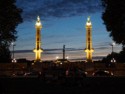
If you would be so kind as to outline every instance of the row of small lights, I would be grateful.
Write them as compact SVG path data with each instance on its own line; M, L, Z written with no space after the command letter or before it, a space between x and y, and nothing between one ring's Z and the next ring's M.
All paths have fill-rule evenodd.
M13 56L12 63L16 63L17 61L14 57L14 56ZM14 48L15 45L15 43L13 42L11 43ZM59 59L61 57L57 56L56 55L56 59ZM67 59L69 59L68 55L66 58ZM14 55L14 49L13 50L13 55Z
M12 61L14 63L16 63L17 61L14 57L14 55ZM116 61L113 57L111 61L112 62L116 62ZM13 48L15 45L15 43L13 41L12 44ZM57 56L56 55L56 59L59 59L61 57ZM113 47L115 44L116 43L112 43L111 46ZM69 59L68 55L66 58L67 59ZM14 54L14 48L13 50L13 56Z
M56 59L59 59L61 57L57 56L56 55ZM66 58L67 59L69 59L68 55Z

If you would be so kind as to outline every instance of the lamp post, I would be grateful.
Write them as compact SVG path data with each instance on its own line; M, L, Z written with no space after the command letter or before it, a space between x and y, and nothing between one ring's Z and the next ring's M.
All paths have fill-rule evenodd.
M15 63L17 62L14 56L14 48L15 44L16 43L12 42L12 49L13 47L12 56L12 61L13 65L12 63L13 67L13 74L11 75L15 76Z
M13 41L12 43L13 50L12 53L12 63L16 63L16 60L14 56L14 47L15 45Z
M111 44L112 48L112 56L111 63L114 64L116 63L116 61L114 57L114 51L113 46L114 48L115 43L113 43Z
M114 42L111 44L112 48L112 55L114 51L114 49L113 48L115 44Z
M116 61L113 57L111 60L111 63L115 63Z
M112 58L111 62L114 62L115 61L114 56L114 49L113 48L115 44L114 42L111 44L112 48L112 54L111 52Z

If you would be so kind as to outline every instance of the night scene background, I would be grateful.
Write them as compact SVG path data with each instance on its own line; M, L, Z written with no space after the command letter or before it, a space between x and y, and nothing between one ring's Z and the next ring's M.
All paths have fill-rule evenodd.
M111 45L113 41L112 40L109 36L109 34L106 29L106 28L102 19L102 13L104 9L101 4L101 0L34 0L17 0L16 4L19 8L23 9L22 18L23 16L23 23L19 24L17 28L18 34L17 32L18 37L16 42L14 43L16 44L15 48L16 52L15 57L18 58L26 58L30 60L34 60L34 55L33 51L32 51L35 46L35 32L36 34L35 25L36 19L38 15L40 16L42 23L43 27L41 31L42 39L42 47L44 51L42 56L42 60L54 60L58 55L61 59L62 57L62 49L63 45L66 45L66 54L69 58L70 59L78 59L82 60L83 58L85 61L85 55L86 57L84 50L86 46L86 31L85 26L87 19L88 15L89 16L91 17L92 25L92 35L93 47L95 51L93 54L93 58L97 59L101 59L105 56L111 53ZM115 45L114 48L115 52L119 52L121 50L121 46L119 45Z
M125 17L125 0L0 0L0 94L120 94L124 92L125 82ZM91 45L91 38L86 36L87 34L90 35L91 29L91 21L92 23L92 48ZM40 35L39 32L41 32L41 47L39 39L36 35ZM40 24L40 20L42 24L42 28L40 31ZM88 39L88 44L86 47L86 41ZM89 54L87 59L86 53ZM94 52L92 52L94 47ZM93 55L91 59L91 54ZM90 19L86 19L90 17Z

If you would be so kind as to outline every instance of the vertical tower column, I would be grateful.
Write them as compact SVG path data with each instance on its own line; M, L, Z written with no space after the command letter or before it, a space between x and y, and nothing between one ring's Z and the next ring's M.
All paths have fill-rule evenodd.
M41 52L43 52L43 50L41 48L41 30L42 26L39 15L37 18L37 20L35 25L36 31L36 45L33 51L34 51L35 55L35 62L41 62Z
M88 17L86 24L86 46L85 50L86 54L86 58L87 62L92 62L92 52L94 52L94 49L92 47L92 24L90 20L90 17Z

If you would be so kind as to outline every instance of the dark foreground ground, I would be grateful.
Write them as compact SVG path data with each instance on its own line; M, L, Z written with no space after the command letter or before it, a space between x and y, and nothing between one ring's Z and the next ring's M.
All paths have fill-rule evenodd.
M85 78L61 78L58 80L47 80L39 78L0 78L0 94L125 94L125 77L87 77Z

